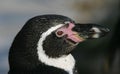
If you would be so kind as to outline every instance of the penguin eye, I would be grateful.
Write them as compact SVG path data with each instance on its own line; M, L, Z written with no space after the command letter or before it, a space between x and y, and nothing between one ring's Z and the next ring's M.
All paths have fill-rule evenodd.
M57 31L56 34L58 37L62 37L64 33L63 31Z

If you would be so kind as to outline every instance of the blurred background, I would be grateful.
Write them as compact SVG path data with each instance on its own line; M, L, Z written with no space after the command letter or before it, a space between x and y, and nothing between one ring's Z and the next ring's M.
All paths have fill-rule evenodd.
M82 43L77 47L73 53L74 56L77 61L79 73L82 74L120 74L120 38L119 40L120 30L119 32L120 24L119 20L120 18L120 10L119 12L120 1L118 0L0 0L0 74L7 74L7 73L9 69L8 60L8 55L9 49L11 45L14 38L19 31L27 20L33 17L38 15L49 14L58 14L67 16L73 19L77 22L82 23L94 23L103 25L109 28L110 28L111 31L106 37L98 39L93 40L89 40Z

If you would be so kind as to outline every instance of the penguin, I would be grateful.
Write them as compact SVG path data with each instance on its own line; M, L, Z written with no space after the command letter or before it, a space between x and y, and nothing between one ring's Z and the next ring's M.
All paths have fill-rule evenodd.
M77 70L77 66L75 62L76 62L74 58L71 53L76 46L80 43L88 39L93 39L103 37L109 32L109 29L100 25L88 23L89 24L85 24L75 23L75 21L70 18L66 16L54 14L45 14L47 15L42 15L36 16L28 20L16 36L10 48L9 55L9 69L8 74L79 74Z

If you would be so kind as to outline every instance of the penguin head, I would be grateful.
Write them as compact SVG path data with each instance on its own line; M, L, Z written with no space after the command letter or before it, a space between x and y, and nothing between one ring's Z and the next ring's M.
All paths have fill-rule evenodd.
M39 50L43 49L45 54L50 57L54 58L59 57L66 55L68 55L75 47L77 45L81 42L86 41L84 40L98 38L105 36L108 32L110 30L102 26L95 24L82 24L76 23L71 19L65 16L59 15L45 15L41 16L35 17L30 20L29 20L27 24L30 22L29 26L31 24L33 25L32 28L38 28L33 30L38 31L35 33L36 32L31 32L37 34L38 38L37 39L38 43L37 44L38 53L39 55Z
M16 48L14 49L19 49L17 50L13 50L18 52L18 50L21 52L22 51L28 53L28 51L32 54L39 54L39 52L42 52L49 57L56 58L56 57L60 57L66 55L68 55L75 47L75 46L84 41L88 39L90 39L99 38L105 36L109 30L106 28L102 26L94 24L82 24L76 23L71 19L65 16L59 15L40 15L42 16L37 16L27 21L23 28L22 29L18 34L15 39L13 43L14 46L11 47L11 49L13 49L12 47ZM23 50L23 49L27 49L28 50ZM42 50L44 51L41 51Z

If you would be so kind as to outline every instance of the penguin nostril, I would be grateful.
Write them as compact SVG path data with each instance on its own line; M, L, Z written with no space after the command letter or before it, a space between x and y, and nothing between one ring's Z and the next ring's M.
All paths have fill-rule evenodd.
M95 33L95 30L92 29L88 32L91 33Z

